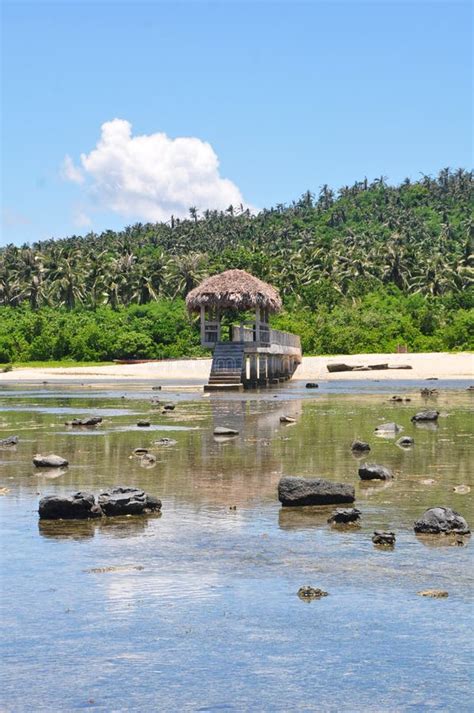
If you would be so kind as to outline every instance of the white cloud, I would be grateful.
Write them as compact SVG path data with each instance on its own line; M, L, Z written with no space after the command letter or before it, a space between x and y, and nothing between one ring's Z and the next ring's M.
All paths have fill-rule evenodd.
M74 225L81 228L85 227L89 227L93 224L91 218L87 214L81 207L77 207L74 212Z
M75 183L82 184L85 180L81 170L74 165L73 161L69 155L66 155L63 161L61 170L61 174L64 179Z
M209 143L193 137L170 138L164 133L137 136L133 136L131 123L117 118L102 125L100 140L90 153L81 155L81 170L75 167L70 157L66 156L63 167L63 174L67 179L78 183L87 179L85 187L90 197L94 198L98 208L110 210L123 216L148 221L168 221L171 215L179 217L189 216L189 207L196 206L200 212L206 209L225 209L231 204L235 206L245 203L240 190L233 182L220 176L218 157Z

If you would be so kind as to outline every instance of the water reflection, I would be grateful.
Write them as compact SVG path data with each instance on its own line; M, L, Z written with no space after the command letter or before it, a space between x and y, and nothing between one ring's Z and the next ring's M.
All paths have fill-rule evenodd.
M8 603L3 631L6 649L2 702L8 710L24 710L24 692L18 686L19 669L43 684L27 692L30 710L56 710L59 695L64 710L76 710L95 698L101 710L114 710L118 679L126 688L129 709L155 710L157 686L163 710L213 709L225 704L236 710L306 710L317 699L320 710L343 709L349 699L366 711L418 710L429 704L443 710L457 710L468 694L466 668L472 646L467 620L473 615L470 599L470 540L462 547L449 537L415 536L412 523L429 507L438 504L460 511L473 526L471 493L461 496L452 489L461 483L473 486L472 396L464 391L439 392L438 408L450 411L435 430L419 429L409 419L424 406L414 384L396 387L413 400L402 408L387 401L394 384L382 394L369 394L374 385L353 384L360 392L337 395L327 393L349 387L323 384L316 397L296 383L274 392L203 396L199 394L172 396L178 405L172 415L153 414L153 425L176 428L173 447L154 446L158 434L134 428L138 419L150 419L150 389L127 393L126 403L110 390L91 396L49 390L47 404L40 389L32 399L17 400L26 410L1 410L15 404L13 389L5 402L0 395L0 438L17 432L21 439L16 451L1 451L0 485L9 491L0 500L5 545L2 561L2 583ZM118 485L136 486L163 499L163 516L37 523L37 506L40 496L100 491ZM354 485L362 527L338 530L326 522L336 507L280 508L276 487L282 474L325 478ZM76 416L87 410L114 410L100 438L80 438L65 429L56 413L41 410L45 404L54 410L70 407ZM355 438L371 443L370 460L395 472L394 481L361 484L351 444ZM69 459L70 466L60 478L30 477L33 454L54 452ZM403 452L391 439L374 438L376 425L393 420L401 424L405 435L416 436L416 447ZM331 594L311 607L302 607L295 592L304 584L322 588ZM397 546L389 553L374 549L370 538L376 528L396 531ZM437 601L421 601L415 592L430 587L449 590L441 619ZM146 470L132 454L136 447L148 448L157 458L156 468ZM240 431L236 439L217 443L212 435L216 425L226 425ZM297 419L291 430L279 421L281 414ZM51 657L51 629L43 623L53 620L55 657ZM56 597L47 593L44 582L54 582ZM446 641L457 641L446 657ZM27 403L34 403L38 410L27 412ZM133 404L133 414L119 406Z
M161 512L147 515L118 517L110 518L105 517L91 520L38 520L38 532L43 538L59 540L79 540L90 539L98 535L102 535L108 538L127 538L144 534L152 521L160 520Z

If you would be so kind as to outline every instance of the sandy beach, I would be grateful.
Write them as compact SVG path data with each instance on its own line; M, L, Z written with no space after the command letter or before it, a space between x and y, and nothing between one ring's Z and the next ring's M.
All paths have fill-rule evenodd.
M417 380L435 377L439 379L474 379L474 353L458 353L370 354L304 357L302 362L292 379L325 381L342 380ZM190 359L127 365L118 364L100 367L38 368L15 368L9 372L0 374L0 383L14 384L23 382L38 383L45 381L65 382L74 381L98 382L102 380L116 379L122 381L144 380L173 382L174 381L202 384L207 381L211 365L211 359ZM329 373L326 366L332 363L345 363L349 365L367 366L386 363L391 367L409 365L411 369L392 369L376 371L358 371Z

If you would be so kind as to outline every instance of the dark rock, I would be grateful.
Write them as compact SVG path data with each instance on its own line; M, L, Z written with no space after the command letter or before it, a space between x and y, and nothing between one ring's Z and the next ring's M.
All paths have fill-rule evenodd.
M57 519L85 519L102 517L102 509L96 504L94 495L86 492L78 492L70 496L46 496L41 499L39 505L39 515L40 519L54 520Z
M359 477L363 480L389 480L393 477L391 471L383 466L375 464L362 464L358 470Z
M137 426L140 427L148 427L150 426L150 422L145 420L141 420L137 422Z
M103 421L101 417L88 417L83 419L74 419L70 421L65 422L65 426L94 426L99 424Z
M213 433L217 436L231 436L238 435L240 431L227 427L221 426L217 426L216 428L215 426Z
M161 501L153 496L149 495L142 490L126 487L119 487L111 490L100 493L98 499L98 503L105 515L111 516L120 515L136 515L161 510Z
M362 452L366 451L370 451L371 449L370 445L368 443L358 440L354 440L351 445L351 450L354 451Z
M306 600L311 600L318 599L323 597L328 596L328 592L326 592L318 588L314 588L310 586L301 586L297 593L299 598Z
M53 454L51 454L44 456L40 454L36 454L33 458L33 463L36 467L55 468L61 467L68 466L68 461L60 456Z
M351 371L357 368L358 367L348 365L344 363L333 363L331 364L327 364L327 370L331 373L342 372L347 371Z
M397 424L393 422L389 422L381 424L374 429L377 432L382 432L395 433L400 432L402 429L403 431L402 427Z
M429 381L438 380L438 377L427 377L426 380L431 380Z
M170 411L175 410L175 404L170 403L166 403L168 404L165 404L163 408L164 408L165 411Z
M317 383L313 382L310 382L306 383L306 388L309 389L319 388L319 386Z
M408 436L403 436L405 437L402 437L396 442L398 446L405 448L411 447L415 442L413 438Z
M348 484L332 482L324 479L311 479L300 477L285 476L280 479L278 487L278 497L283 506L324 505L328 504L351 503L355 501L355 492L354 487Z
M163 388L160 386L154 386L153 385L152 390L157 391L161 390Z
M435 421L437 421L439 415L439 411L431 410L426 410L428 411L419 412L412 417L411 420L412 422Z
M474 385L471 385L465 390L470 391L474 391Z
M154 442L155 445L160 446L172 446L177 444L176 440L169 438L165 437L159 439Z
M470 531L469 526L465 519L458 513L449 508L441 507L434 507L425 511L421 517L414 524L414 531L420 533L429 533L436 534L447 533L468 534Z
M280 416L280 422L283 423L296 423L296 419L293 418L285 415L281 415L283 416Z
M143 447L137 447L139 448L135 448L133 452L136 455L144 455L148 453L148 449Z
M344 524L356 522L360 520L361 515L361 511L356 508L349 508L345 509L341 508L337 508L333 513L328 520L328 523L335 524Z
M19 441L19 437L15 435L2 439L0 439L0 447L9 447L17 445Z
M390 401L395 402L401 402L403 401L403 397L394 395L394 396L391 397Z
M372 538L372 542L377 545L392 547L395 545L396 537L394 532L388 531L382 531L376 530L378 531L374 531L374 534Z

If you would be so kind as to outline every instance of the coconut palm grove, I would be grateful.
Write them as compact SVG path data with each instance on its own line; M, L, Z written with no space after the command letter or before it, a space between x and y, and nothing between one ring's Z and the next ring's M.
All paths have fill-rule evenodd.
M206 353L200 346L198 318L186 312L185 297L204 277L232 268L244 269L279 288L285 311L271 319L274 327L301 335L304 354L389 352L404 344L410 351L469 350L474 344L473 273L473 172L443 168L436 177L426 176L394 186L383 177L369 183L366 179L335 191L325 184L316 195L309 191L289 205L279 205L253 214L239 206L229 206L226 211L204 211L190 206L188 219L173 218L165 223L137 223L118 232L89 233L17 246L9 245L0 250L0 364L20 362L59 360L97 361L198 356Z

